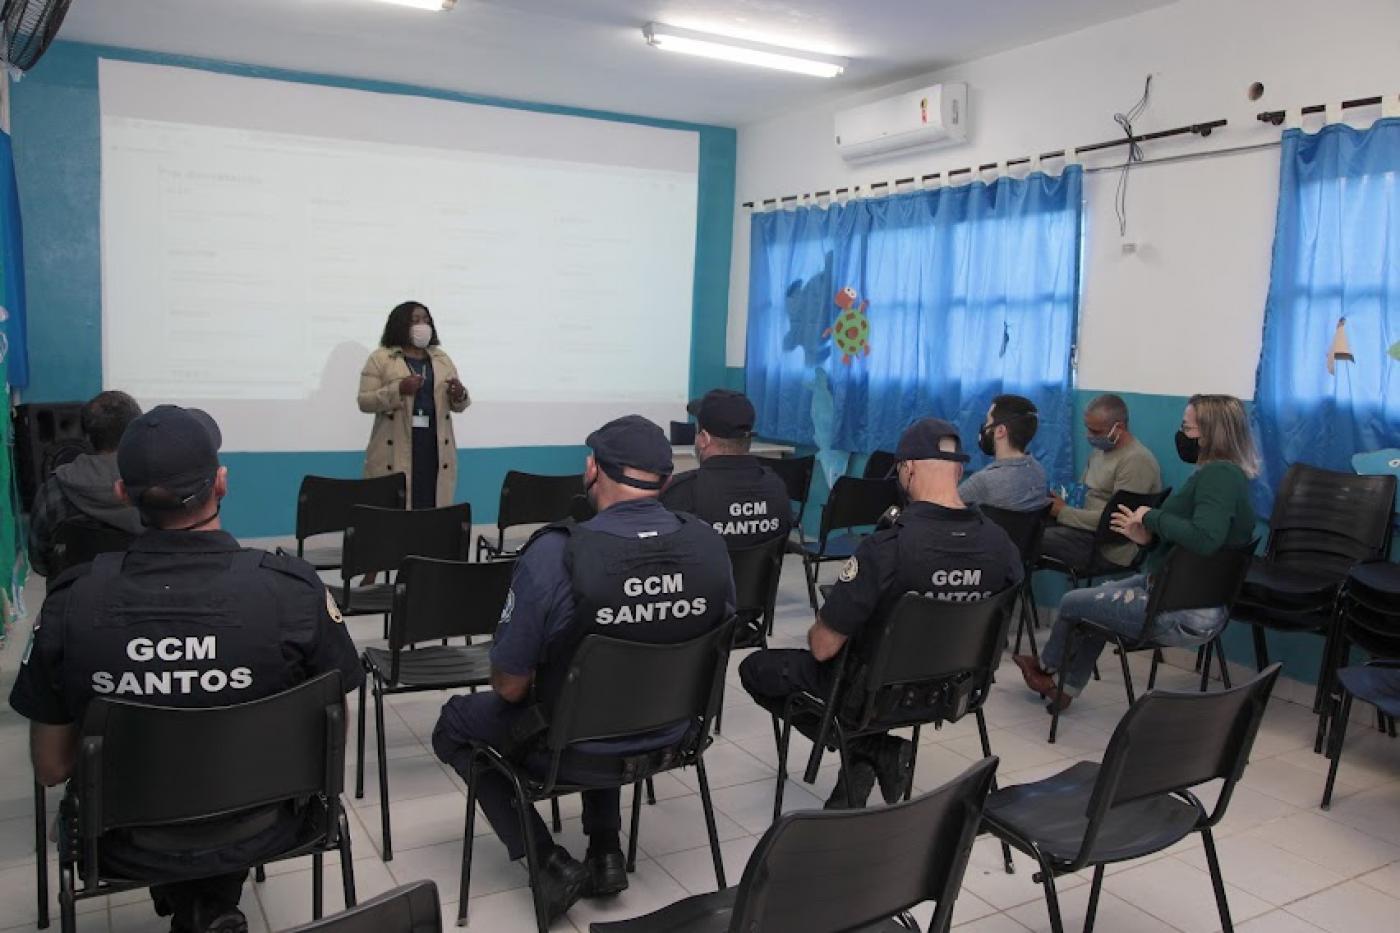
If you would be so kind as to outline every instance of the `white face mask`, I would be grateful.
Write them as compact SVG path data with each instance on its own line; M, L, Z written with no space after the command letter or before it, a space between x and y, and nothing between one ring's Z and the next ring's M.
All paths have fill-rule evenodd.
M410 339L413 346L419 349L426 348L430 343L433 331L431 324L422 323L417 324L413 324L410 329Z

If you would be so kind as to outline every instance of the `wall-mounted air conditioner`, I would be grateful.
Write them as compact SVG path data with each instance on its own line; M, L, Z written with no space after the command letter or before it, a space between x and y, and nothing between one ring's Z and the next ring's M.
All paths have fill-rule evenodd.
M917 90L838 112L835 116L836 145L843 159L852 162L864 162L921 149L965 141L967 129L967 86L963 83L948 83Z

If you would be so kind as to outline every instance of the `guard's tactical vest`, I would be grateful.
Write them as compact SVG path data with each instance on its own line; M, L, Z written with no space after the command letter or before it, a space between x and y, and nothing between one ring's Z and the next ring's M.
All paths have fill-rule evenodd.
M674 643L688 641L722 624L732 571L723 541L698 519L677 513L680 527L671 533L644 537L622 537L567 522L551 527L570 535L565 557L575 604L574 615L565 637L556 640L536 671L537 696L547 710L558 695L576 646L589 634L649 643Z
M786 535L791 528L791 507L784 484L775 474L755 462L752 469L699 470L694 478L696 515L705 520L721 535L730 549L746 548Z

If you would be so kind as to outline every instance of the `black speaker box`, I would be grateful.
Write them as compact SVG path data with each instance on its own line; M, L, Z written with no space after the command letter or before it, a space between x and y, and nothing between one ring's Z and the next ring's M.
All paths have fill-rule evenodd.
M83 403L41 403L23 404L15 407L14 432L15 469L22 509L27 513L40 486L56 468L91 450L82 430L81 417Z

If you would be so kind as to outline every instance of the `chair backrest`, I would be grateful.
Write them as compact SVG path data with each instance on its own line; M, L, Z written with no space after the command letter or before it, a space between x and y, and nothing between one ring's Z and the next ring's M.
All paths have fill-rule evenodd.
M889 807L838 811L811 810L785 814L766 831L744 869L728 927L730 933L803 933L859 930L929 899L938 902L930 930L945 929L959 891L998 762L995 757L983 759L937 790Z
M674 446L694 445L697 431L695 423L688 421L679 421L671 420L669 424L669 441Z
M810 485L815 469L815 455L809 455L801 457L788 457L776 458L764 457L759 459L783 480L790 500L799 503L798 516L804 510L810 494Z
M874 639L865 651L863 707L859 717L860 729L875 724L894 726L943 719L954 720L979 708L986 698L1004 649L1013 606L1019 587L1011 586L984 599L965 602L953 602L911 592L901 597L874 633Z
M890 477L896 462L894 453L883 450L878 450L870 454L862 471L862 478L879 479Z
M71 519L59 523L55 529L48 570L48 579L52 580L68 568L92 561L98 554L110 552L125 551L135 539L134 535L121 529L84 519Z
M467 560L471 526L471 508L468 502L440 508L417 510L400 510L358 505L352 506L345 534L341 573L346 583L353 577L368 573L396 570L406 557L419 556L450 560Z
M1201 555L1179 546L1173 547L1167 556L1165 565L1154 581L1145 615L1145 626L1159 614L1173 611L1219 607L1232 607L1242 587L1258 543L1252 540L1248 545L1233 549L1225 548L1208 555Z
M1313 572L1334 576L1339 583L1353 564L1387 554L1397 481L1394 475L1363 476L1321 469L1304 464L1292 464L1285 475L1275 498L1267 550L1270 560L1287 565L1300 566Z
M1172 492L1172 487L1167 487L1157 493L1136 493L1121 489L1111 496L1102 513L1094 533L1094 542L1095 552L1103 545L1129 539L1112 529L1110 522L1121 505L1134 510L1144 506L1151 508L1160 508ZM1139 555L1145 555L1147 549L1139 548Z
M736 615L746 622L768 622L773 617L786 543L785 539L779 538L748 547L729 550L736 595Z
M982 505L977 508L989 519L1003 529L1017 548L1024 564L1029 565L1039 557L1044 532L1050 518L1051 507L1048 503L1043 508L1028 510L1014 510Z
M898 504L898 489L896 479L872 479L844 476L837 479L823 508L819 542L823 547L831 531L876 525L883 513L890 507Z
M1153 691L1138 699L1120 721L1106 749L1086 814L1089 821L1080 855L1091 852L1097 831L1110 808L1134 801L1175 792L1183 792L1210 780L1225 780L1211 818L1213 824L1223 816L1234 787L1242 775L1282 664L1275 663L1246 683L1232 689L1210 693Z
M438 891L432 880L422 880L398 887L339 913L293 928L285 933L439 933L442 929Z
M1400 567L1387 561L1365 562L1353 568L1342 588L1339 601L1338 624L1344 642L1358 646L1374 657L1389 659L1400 658ZM1337 658L1338 664L1344 665L1350 661L1345 654Z
M129 827L150 827L230 814L260 806L321 795L336 808L343 785L345 742L344 697L339 671L332 671L271 696L238 705L203 708L176 708L146 705L100 695L88 706L77 765L82 836L92 841L108 830Z
M467 636L488 636L494 634L509 593L514 561L493 561L474 563L413 556L405 559L396 578L388 646L394 654L391 680L397 682L397 654L403 647L429 640Z
M702 723L705 735L722 694L734 623L732 618L709 632L685 642L662 644L622 640L589 634L581 642L572 657L562 691L553 707L547 743L555 758L570 745L582 741L644 735L686 719Z
M402 472L377 477L348 479L308 475L303 478L297 497L296 534L300 557L304 540L315 534L343 530L349 525L351 506L363 505L402 510L406 504L406 477Z
M561 475L542 475L510 470L506 475L501 486L497 526L502 531L513 526L559 521L569 516L574 497L584 493L583 474Z

